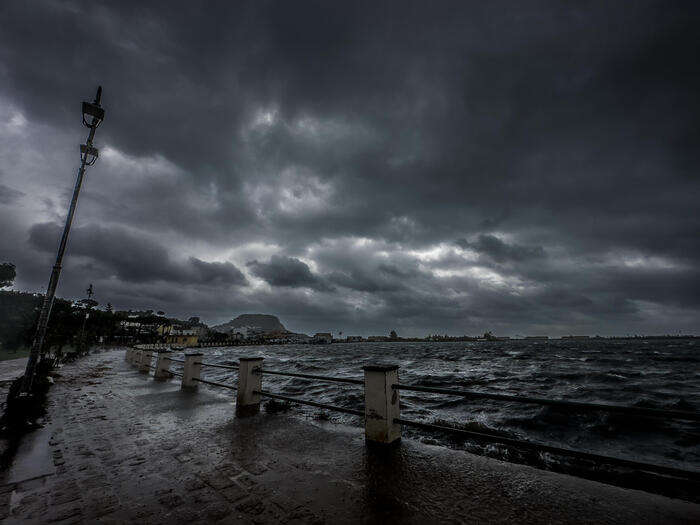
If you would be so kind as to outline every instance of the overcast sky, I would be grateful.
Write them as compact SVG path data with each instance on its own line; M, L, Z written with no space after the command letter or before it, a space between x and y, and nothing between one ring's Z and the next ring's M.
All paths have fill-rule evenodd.
M425 335L429 333L608 334L700 332L700 143L700 16L694 2L297 2L103 2L3 0L0 7L0 258L17 264L16 290L45 291L79 162L78 147L88 133L81 123L80 102L91 99L101 83L106 117L96 136L101 157L86 175L57 295L78 299L93 282L97 300L117 307L162 309L174 316L198 315L211 325L245 313L272 313L294 331Z

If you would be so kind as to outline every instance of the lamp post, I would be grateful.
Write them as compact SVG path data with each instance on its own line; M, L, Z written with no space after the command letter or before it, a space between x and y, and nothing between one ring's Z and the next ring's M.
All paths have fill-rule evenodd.
M86 143L80 145L81 163L77 176L73 194L59 246L55 263L53 267L46 294L43 300L41 311L23 379L21 393L30 394L37 363L42 352L42 348L60 274L62 262L68 238L85 172L87 166L92 166L98 158L98 149L92 146L96 129L104 119L104 110L100 104L102 89L100 85L93 103L82 102L82 116L83 124L90 129Z

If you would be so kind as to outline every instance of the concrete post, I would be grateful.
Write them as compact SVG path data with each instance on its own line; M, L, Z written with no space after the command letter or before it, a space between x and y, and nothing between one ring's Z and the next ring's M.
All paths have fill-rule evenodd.
M203 354L201 353L187 353L185 356L185 361L183 371L182 383L181 388L188 390L193 390L197 389L199 383L194 380L200 378L202 358Z
M157 353L156 371L155 371L154 378L158 380L165 380L170 379L171 376L169 372L171 361L170 363L169 357L171 352L162 350Z
M262 366L263 358L257 357L251 358L239 358L239 368L237 392L236 413L236 417L245 417L258 413L260 408L260 395L253 392L262 390Z
M399 396L398 390L393 389L392 385L398 383L398 365L369 365L363 367L365 380L365 435L367 441L386 444L393 443L401 438L401 424L394 423L394 419L400 417Z
M141 351L137 349L134 348L132 351L131 360L132 361L130 361L132 365L138 365L140 364L141 356Z
M153 353L152 350L142 350L141 353L141 359L139 365L139 372L148 374L150 371L150 367L152 360Z
M129 347L127 347L125 354L125 361L128 362L130 361L130 356L131 348Z

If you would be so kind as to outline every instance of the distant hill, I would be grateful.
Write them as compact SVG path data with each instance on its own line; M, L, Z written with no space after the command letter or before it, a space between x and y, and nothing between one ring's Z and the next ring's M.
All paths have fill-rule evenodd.
M226 323L211 327L211 330L224 333L232 331L236 331L245 330L253 328L257 328L267 332L279 331L286 332L287 330L275 315L259 314L243 314Z

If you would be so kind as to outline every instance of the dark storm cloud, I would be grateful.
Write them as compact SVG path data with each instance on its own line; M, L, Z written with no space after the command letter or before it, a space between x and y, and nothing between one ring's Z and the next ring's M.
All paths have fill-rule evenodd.
M395 291L400 289L404 286L396 280L389 278L382 272L370 273L359 269L353 270L348 273L340 272L332 272L329 276L329 280L337 285L356 290L366 292L380 292Z
M270 260L266 263L255 260L248 263L247 265L251 270L253 274L263 279L273 286L292 287L305 287L323 290L327 290L328 286L322 279L312 273L308 265L298 259L290 257L272 256Z
M230 262L206 262L191 256L183 261L174 260L166 248L153 240L129 232L119 228L108 228L92 225L74 228L72 233L70 250L73 255L87 257L89 261L102 267L106 271L121 279L138 283L150 281L169 281L184 284L221 285L245 285L246 280L242 273ZM61 228L58 224L48 223L39 223L30 227L29 242L40 251L54 252L56 239L60 238Z
M8 204L13 203L22 197L24 193L13 189L5 185L0 184L0 204Z
M18 261L18 283L33 289L43 286L43 265L56 245L70 189L75 147L84 138L76 112L98 83L103 84L107 118L96 134L102 156L87 178L70 244L62 294L78 294L84 287L78 275L105 277L100 286L124 304L201 311L217 322L245 309L290 315L298 329L349 326L360 332L395 326L405 331L574 331L696 329L700 324L696 279L700 257L697 171L700 110L699 9L691 3L659 2L566 4L557 2L287 2L141 3L7 1L0 5L0 182L0 217L7 233L0 240L1 256ZM237 295L212 290L237 286ZM257 288L254 275L272 286Z
M509 244L492 235L485 234L481 234L475 242L471 243L464 239L460 239L456 241L458 245L465 249L472 249L491 258L496 262L516 261L522 261L535 258L541 258L545 256L544 249L540 246L525 246L514 244Z

